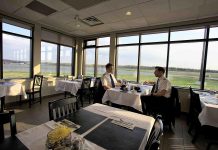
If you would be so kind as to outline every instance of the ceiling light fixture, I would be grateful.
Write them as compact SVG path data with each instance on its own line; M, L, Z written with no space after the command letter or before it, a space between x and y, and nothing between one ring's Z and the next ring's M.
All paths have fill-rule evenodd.
M78 28L81 26L79 22L79 16L77 15L76 14L74 18L75 20L75 26Z
M132 12L131 11L127 11L126 14L128 16L132 15Z

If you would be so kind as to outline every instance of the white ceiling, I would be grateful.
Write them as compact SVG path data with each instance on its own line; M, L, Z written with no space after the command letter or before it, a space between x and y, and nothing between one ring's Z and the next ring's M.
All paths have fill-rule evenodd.
M218 0L109 0L85 9L77 10L66 4L60 0L37 0L40 2L56 10L56 12L48 16L43 15L30 9L25 7L28 4L34 0L1 0L0 5L0 10L5 13L13 16L26 19L32 22L36 22L48 27L74 35L79 36L84 36L103 33L116 31L150 26L169 23L172 23L189 20L193 20L210 17L218 16ZM74 20L75 15L79 15L79 19L83 19L87 17L94 16L101 20L104 24L91 27L87 25L80 22L80 27L76 27L75 18ZM133 14L130 16L126 16L125 13L130 10Z

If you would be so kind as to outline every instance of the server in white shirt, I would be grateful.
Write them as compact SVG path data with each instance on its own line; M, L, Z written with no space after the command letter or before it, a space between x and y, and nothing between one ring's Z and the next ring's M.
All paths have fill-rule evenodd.
M102 86L103 86L105 90L112 88L113 88L117 85L119 85L119 84L113 74L113 65L111 63L107 63L105 67L106 67L106 71L103 75L101 79L102 81Z

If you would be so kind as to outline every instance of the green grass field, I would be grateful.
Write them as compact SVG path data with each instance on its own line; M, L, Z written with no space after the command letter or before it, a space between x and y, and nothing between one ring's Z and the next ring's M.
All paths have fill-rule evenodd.
M200 88L200 84L199 79L200 74L199 71L183 70L174 70L170 69L168 73L168 78L171 82L173 86L177 86L186 87L192 86L194 88ZM122 67L118 67L117 72L117 78L120 79L125 79L131 81L136 81L137 79L137 70L135 66L135 68L129 67L131 68ZM211 72L207 72L206 74L205 81L205 89L212 90L218 90L218 73ZM156 81L156 79L154 75L154 70L152 69L141 69L140 72L140 82L149 81ZM4 78L29 78L29 72L15 71L5 71L4 74ZM94 76L93 69L93 68L89 66L86 71L86 75L89 76ZM56 76L56 73L47 72L43 72L44 77L45 76ZM98 74L99 77L102 74ZM60 75L64 75L66 74L62 74Z
M200 83L199 79L200 73L195 71L169 71L168 74L168 78L171 82L173 86L189 87L190 86L194 88L200 88ZM136 81L137 79L136 73L136 69L131 69L119 68L119 69L117 72L117 78L120 79L124 79L132 81ZM218 90L218 73L207 73L207 75L205 81L205 89L212 90ZM156 79L153 72L155 72L152 70L141 70L140 73L140 82L149 81L156 81Z

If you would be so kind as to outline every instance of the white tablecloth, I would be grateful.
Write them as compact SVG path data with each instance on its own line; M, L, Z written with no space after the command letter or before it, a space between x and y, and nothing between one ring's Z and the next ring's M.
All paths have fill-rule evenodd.
M77 81L61 80L57 80L55 90L58 91L64 91L72 93L70 94L76 95L79 89L81 88L82 82Z
M140 96L143 94L147 95L148 94L150 93L152 87L150 86L142 85L144 86L140 86L142 91L143 92L138 93L135 91L130 91L126 92L120 91L120 88L112 88L107 90L104 95L102 99L102 103L105 103L106 101L110 101L110 102L122 105L129 106L138 110L142 112L142 108Z
M145 147L149 136L152 128L154 124L155 119L152 117L136 113L135 113L128 111L112 107L106 105L102 105L102 104L97 103L95 104L94 104L85 108L84 109L95 113L101 115L105 116L112 119L117 119L117 120L121 119L124 121L133 123L136 127L139 127L147 130L147 131L141 144L139 148L140 150L144 150Z
M203 92L205 93L199 93L201 102L202 110L198 117L201 124L202 125L208 125L216 127L218 127L218 121L217 117L218 111L218 98L215 97L215 95L212 95L208 93Z
M84 109L91 112L108 117L98 124L81 135L75 134L77 133L72 132L71 136L73 137L78 136L84 137L86 135L106 121L106 120L110 118L115 119L121 119L132 123L136 126L147 130L147 131L143 139L139 149L141 150L144 149L144 148L146 144L152 128L155 120L151 117L131 112L115 108L100 104L94 104L84 108ZM18 139L28 148L32 150L36 150L40 149L42 150L46 149L46 140L48 132L52 129L51 127L54 123L54 121L50 121L46 123L27 130L17 134ZM85 140L85 145L86 149L97 150L103 150L103 148L89 141Z
M27 99L27 97L24 87L23 88L22 84L13 82L0 82L0 97L8 96L12 96L23 95L25 99L26 97Z
M51 128L55 123L54 121L50 121L46 123L32 128L17 134L17 137L28 149L33 150L47 150L46 145L47 136L48 132L52 130L52 128ZM86 140L85 139L85 144L84 144L86 149L95 150L104 150L104 149L100 147L93 143ZM79 135L74 132L72 132L71 135L71 139L73 139L75 137L84 137L81 135Z

